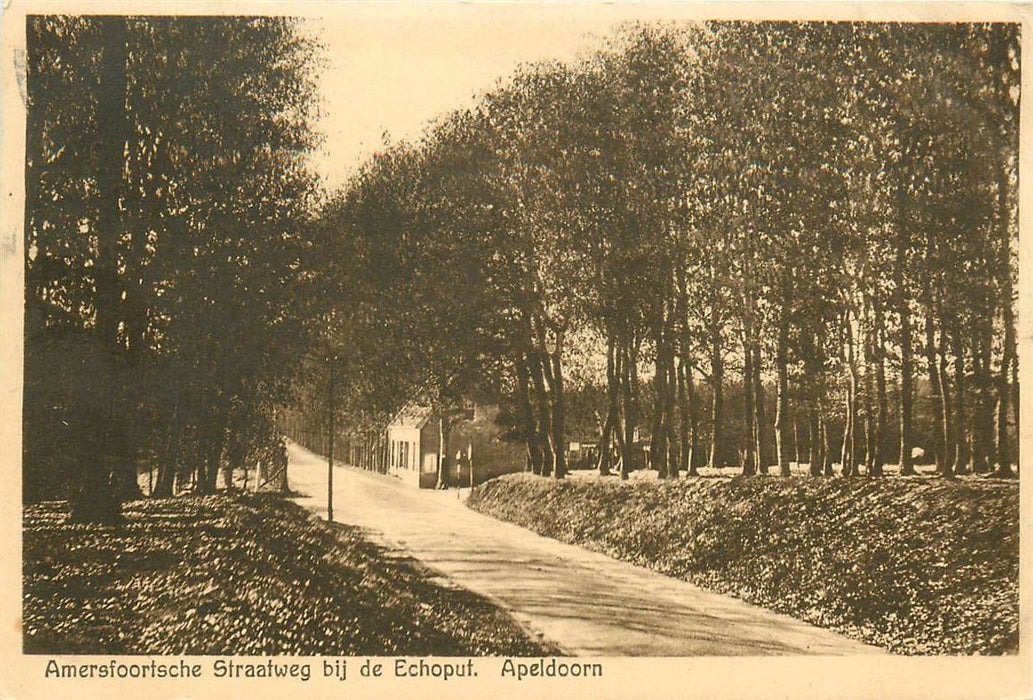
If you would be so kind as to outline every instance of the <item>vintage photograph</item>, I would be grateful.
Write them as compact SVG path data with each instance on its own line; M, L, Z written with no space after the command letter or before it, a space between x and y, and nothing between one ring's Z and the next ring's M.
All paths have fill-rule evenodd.
M501 21L507 9L481 6L446 16L388 8L345 16L28 14L19 95L25 106L21 435L22 650L25 655L250 657L213 667L231 679L293 672L281 657L408 656L400 675L454 679L476 674L472 658L503 657L502 676L591 678L604 672L596 657L863 656L1015 656L1019 649L1019 125L1022 33L1020 22L683 19L541 12L521 24Z

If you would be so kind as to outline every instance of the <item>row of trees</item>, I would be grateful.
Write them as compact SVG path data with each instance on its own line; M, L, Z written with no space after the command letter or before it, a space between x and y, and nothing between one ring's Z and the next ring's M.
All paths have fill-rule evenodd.
M609 47L575 66L543 65L526 68L471 108L445 116L416 143L399 143L375 157L321 213L326 332L314 352L337 371L333 403L357 431L367 430L413 397L446 409L469 395L503 402L535 473L564 476L570 384L581 393L596 387L600 471L632 469L636 428L646 428L651 466L664 478L739 461L747 475L775 466L788 475L797 419L805 425L811 473L881 474L886 463L899 462L901 474L912 474L916 429L945 477L966 471L1012 473L1010 426L1017 425L1015 311L1019 58L1018 26L1008 24L730 23L631 27ZM728 430L730 407L742 412L741 435ZM915 410L919 388L929 409ZM742 403L725 400L733 387Z
M1012 470L1017 378L1015 311L1019 42L1016 24L720 23L633 27L581 64L528 66L470 108L443 117L421 140L384 149L316 214L315 180L304 165L312 145L315 49L290 20L270 18L47 17L30 17L27 24L25 498L72 495L77 519L114 521L121 499L136 494L137 464L158 465L154 495L170 495L179 481L206 493L235 466L282 459L277 410L378 450L377 428L407 400L430 402L447 421L472 399L500 402L533 472L563 477L569 421L596 430L602 472L632 469L640 429L649 435L651 465L665 477L740 461L746 473L788 467L793 424L804 424L812 471L878 474L892 460L909 474L915 435L925 435L941 472Z
M311 73L316 46L301 38L293 21L275 18L35 17L27 22L26 270L24 483L26 499L72 496L74 518L99 521L117 520L122 499L137 494L137 464L158 465L153 495L170 495L179 481L205 493L215 488L219 471L259 460L267 466L283 458L272 411L289 396L295 354L305 347L312 317L297 301L311 275L309 228L316 184L304 161L314 142L311 123L314 88Z

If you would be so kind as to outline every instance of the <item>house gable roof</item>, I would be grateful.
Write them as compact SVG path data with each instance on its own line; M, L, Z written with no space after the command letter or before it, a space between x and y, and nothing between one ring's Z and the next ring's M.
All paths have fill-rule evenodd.
M433 414L431 407L413 404L406 404L394 417L388 427L407 427L421 429L428 423Z

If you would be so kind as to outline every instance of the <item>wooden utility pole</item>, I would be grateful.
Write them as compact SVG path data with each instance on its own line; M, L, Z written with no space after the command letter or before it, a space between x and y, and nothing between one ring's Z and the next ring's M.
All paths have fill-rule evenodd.
M334 522L333 507L333 477L334 455L335 415L335 397L334 372L335 356L331 356L329 360L328 432L328 446L327 450L328 462L327 512L327 522Z

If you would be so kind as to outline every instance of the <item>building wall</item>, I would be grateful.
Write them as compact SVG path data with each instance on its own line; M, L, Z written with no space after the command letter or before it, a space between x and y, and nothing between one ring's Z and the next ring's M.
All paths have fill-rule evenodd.
M453 428L450 438L450 449L453 460L453 484L458 476L458 483L464 487L470 484L471 462L474 483L478 484L496 476L523 471L525 467L525 449L522 444L510 442L502 439L503 430L496 424L495 419L499 412L497 406L475 406L473 420L460 422ZM457 465L454 460L458 451L460 458Z
M440 437L439 430L439 423L436 416L432 416L420 430L420 438L421 446L420 453L421 467L418 479L418 485L422 488L435 488L437 484L437 475Z
M452 464L450 478L453 485L468 486L471 482L471 466L475 485L498 475L524 470L524 446L502 440L502 429L494 422L498 412L497 407L476 406L472 420L458 422L450 431L449 448ZM424 421L422 426L392 424L387 431L387 448L389 472L420 488L436 488L440 443L440 425L436 414Z
M388 472L405 480L414 483L419 483L420 447L420 431L416 427L392 425L388 428L387 443Z

